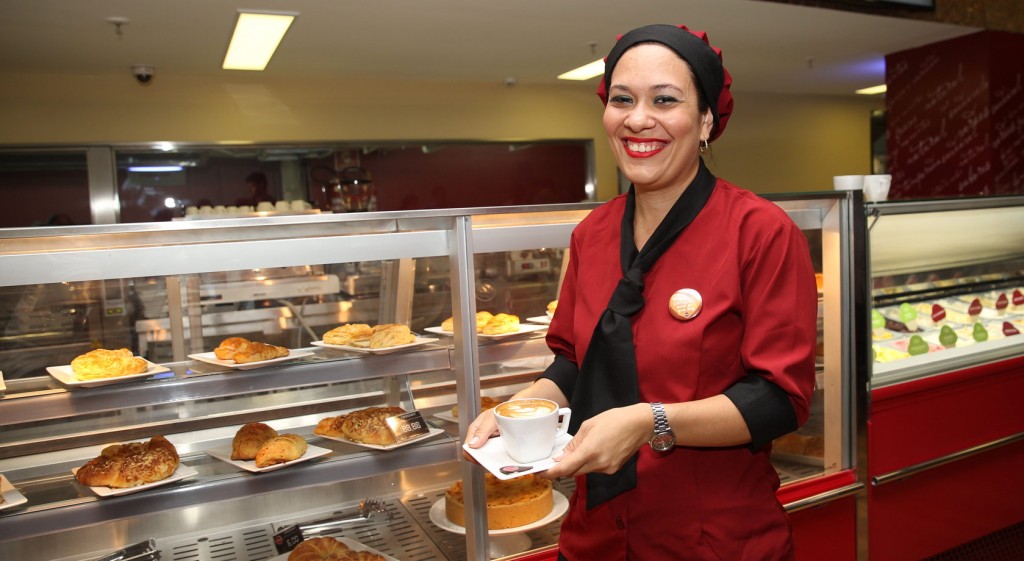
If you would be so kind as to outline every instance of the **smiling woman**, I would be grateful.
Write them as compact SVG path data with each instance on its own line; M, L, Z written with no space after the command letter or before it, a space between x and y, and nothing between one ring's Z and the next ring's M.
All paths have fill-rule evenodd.
M792 560L793 550L788 520L775 495L780 482L769 461L770 442L807 421L814 382L817 293L806 239L797 226L776 206L711 174L701 156L724 130L732 111L731 78L704 34L668 24L639 28L623 35L609 53L599 97L606 103L603 125L620 171L632 182L629 191L593 211L572 233L569 263L546 341L556 358L539 380L512 398L542 397L571 407L570 443L544 477L576 476L576 491L558 539L561 560L603 559ZM471 435L494 432L494 414L484 411L467 430L470 448L484 443Z

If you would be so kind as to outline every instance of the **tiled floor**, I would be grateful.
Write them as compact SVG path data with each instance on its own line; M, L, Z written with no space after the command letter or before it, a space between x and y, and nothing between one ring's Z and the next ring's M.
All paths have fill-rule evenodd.
M924 560L925 561L1017 561L1024 560L1024 521L1006 528Z

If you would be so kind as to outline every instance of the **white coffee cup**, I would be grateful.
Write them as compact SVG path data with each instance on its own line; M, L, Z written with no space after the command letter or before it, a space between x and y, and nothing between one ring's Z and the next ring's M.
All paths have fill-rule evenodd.
M879 174L865 176L864 183L864 197L866 202L878 202L887 200L891 184L891 175L887 174Z
M865 175L842 175L838 176L834 176L833 181L835 190L860 190L864 188L865 179Z
M550 400L539 398L521 398L504 402L494 407L494 417L498 425L506 452L514 461L526 464L551 457L556 437L566 434L572 411L568 408L559 408L558 404Z

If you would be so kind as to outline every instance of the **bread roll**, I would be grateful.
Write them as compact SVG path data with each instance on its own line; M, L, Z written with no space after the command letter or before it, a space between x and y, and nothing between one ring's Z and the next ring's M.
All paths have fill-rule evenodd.
M290 351L286 348L269 344L257 342L250 342L245 348L235 353L233 358L236 364L242 364L262 361L285 357L289 355Z
M245 424L237 431L232 443L232 451L230 456L232 460L253 460L262 446L268 441L278 436L277 431L264 423L256 422Z
M255 458L255 464L257 468L266 467L295 460L301 457L306 451L308 446L305 440L301 436L294 434L281 434L265 443L258 451Z
M129 349L123 348L116 350L97 349L78 356L71 361L71 368L76 378L80 380L87 380L145 373L149 365L147 361L139 357L135 357Z
M179 464L179 457L174 446L162 436L155 436L147 443L132 443L108 446L102 451L100 456L89 461L77 471L76 478L80 483L90 486L105 486L115 488L127 488L163 480L173 474Z
M222 341L218 347L213 351L217 359L224 360L232 360L235 354L249 345L249 340L241 337L232 337Z
M483 328L482 334L492 335L516 333L520 330L520 321L519 317L511 314L499 313L490 319Z
M329 331L323 335L323 339L324 343L335 345L349 345L354 341L367 339L374 333L368 324L345 324Z
M558 302L558 300L554 300L550 302L549 302L547 306L546 310L548 314L554 314L557 308Z

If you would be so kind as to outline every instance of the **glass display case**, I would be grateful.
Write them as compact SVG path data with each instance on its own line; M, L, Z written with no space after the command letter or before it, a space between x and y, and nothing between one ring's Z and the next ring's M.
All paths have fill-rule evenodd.
M1020 470L1024 441L1024 416L1020 415L1019 396L1024 389L1024 279L1024 197L983 198L878 203L866 205L870 258L865 281L871 284L872 326L866 330L873 342L866 349L872 361L871 409L867 433L868 524L870 559L880 561L928 558L1020 522L1024 515L1021 505L1005 498L1024 493Z
M529 384L552 359L544 339L547 303L556 299L572 229L594 205L553 205L540 207L238 218L148 224L0 230L0 365L6 385L0 400L0 464L6 504L0 502L0 557L15 559L93 560L135 543L159 551L163 559L277 559L279 546L297 526L305 537L328 535L353 540L394 559L411 560L500 557L553 546L558 535L558 517L511 532L487 532L481 468L461 459L462 431L480 411L480 395L500 400ZM855 302L851 195L825 194L774 199L806 232L820 280L818 380L811 421L773 457L785 489L855 468L858 404L850 313L863 308ZM72 473L112 443L144 441L161 434L175 446L184 472L145 487L119 491L81 485ZM383 405L402 408L426 422L419 437L378 447L313 432L323 419ZM241 425L259 421L307 440L307 453L282 467L261 470L230 459L233 438ZM123 348L146 360L147 371L122 378L79 379L69 364L91 348ZM326 331L348 323L408 325L414 340L394 348L367 348L325 342ZM287 348L288 356L250 364L231 364L211 352L230 336ZM461 478L470 515L463 529L433 519L446 489ZM471 319L483 311L514 313L522 320L520 331L500 337L479 336ZM793 509L836 497L835 488L799 494ZM572 480L555 481L555 491L570 496Z
M872 287L872 387L878 387L1004 358L1024 354L1024 337L1017 337L1024 328L1024 197L995 198L876 204L867 206L870 236L870 276Z

